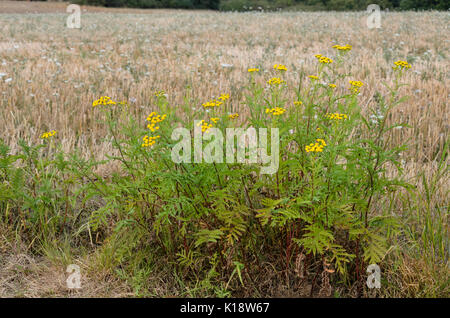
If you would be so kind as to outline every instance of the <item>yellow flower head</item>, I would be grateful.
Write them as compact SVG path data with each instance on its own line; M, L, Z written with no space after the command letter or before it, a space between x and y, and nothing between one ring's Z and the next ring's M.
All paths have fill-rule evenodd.
M337 121L346 119L349 117L345 114L335 113L328 113L324 116L327 118L331 120L335 120Z
M266 82L270 85L279 85L283 83L285 83L285 81L280 78L273 78L269 80Z
M287 69L285 65L280 64L276 64L272 67L275 69L281 71L287 71Z
M266 114L272 115L274 116L278 116L283 114L286 110L285 108L280 107L277 107L273 108L266 108Z
M140 145L143 147L149 147L153 146L156 142L156 139L158 139L161 137L158 135L153 137L151 136L147 136L147 135L143 137L143 143Z
M331 88L336 88L336 84L329 84L328 86Z
M354 93L358 93L360 89L364 84L360 81L354 81L350 80L349 82L351 85L352 86L348 89L350 90Z
M210 131L208 130L214 126L212 124L208 124L205 120L201 120L201 121L197 123L198 128L199 127L201 126L201 128L202 132L208 133L206 132Z
M315 56L321 64L330 64L334 61L333 60L327 57L323 56L319 54L315 55Z
M165 97L166 95L166 93L162 90L154 92L154 95L157 97Z
M213 99L215 100L212 100L202 104L202 105L204 108L213 107L217 107L223 104L223 103L224 102ZM229 98L229 95L227 94L228 95L221 94L223 95L219 98L220 100L222 96L222 101L223 100L225 100ZM228 97L226 97L227 95Z
M211 121L215 124L221 119L218 117L213 117L215 118L211 118Z
M399 61L394 62L395 67L394 65L393 69L396 70L400 70L407 69L411 68L411 65L406 61L399 60Z
M305 151L308 152L322 152L324 147L326 147L327 143L322 139L316 139L316 142L305 146Z
M56 133L56 131L55 130L51 130L53 131L43 133L41 136L42 139L46 139L51 137L55 135Z
M297 106L299 106L303 104L302 101L294 101L294 105Z
M94 107L98 105L110 105L110 104L114 105L117 103L110 99L110 97L106 96L103 96L93 102L92 105Z
M146 120L150 122L147 126L148 129L152 132L154 132L160 128L157 124L165 120L167 116L166 114L161 115L157 114L159 113L154 112L150 113Z
M223 101L227 100L231 97L230 96L229 94L221 94L219 98L217 98Z
M233 113L235 114L231 114L228 116L230 119L234 119L240 116L239 115L238 113Z
M334 45L333 48L337 49L339 51L350 51L352 48L352 46L348 44L344 46L338 45Z
M258 72L259 72L259 68L249 68L248 71L249 73Z
M324 147L327 146L326 142L322 139L316 139L316 142L305 146L305 151L308 152L322 152Z
M314 75L309 75L308 77L312 80L317 80L320 78L318 76Z

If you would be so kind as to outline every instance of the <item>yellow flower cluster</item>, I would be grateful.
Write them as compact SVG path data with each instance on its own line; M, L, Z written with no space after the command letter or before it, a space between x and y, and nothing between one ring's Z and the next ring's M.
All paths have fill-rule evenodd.
M250 73L255 72L259 72L259 68L249 68L248 71Z
M324 147L327 145L325 141L322 139L317 139L315 143L311 143L310 145L306 145L305 148L306 152L322 152Z
M336 84L329 84L327 85L331 88L336 88Z
M318 76L314 75L309 75L308 77L312 80L317 80L320 78Z
M156 139L160 138L160 136L158 135L153 137L151 136L147 136L147 135L143 137L143 141L144 141L141 146L144 147L150 147L154 145L156 143Z
M217 107L223 104L223 102L221 101L216 100L212 100L202 104L202 106L206 108L211 107Z
M399 69L402 70L406 68L411 68L411 66L407 61L403 61L399 60L399 61L394 62L395 67L394 65L393 69L395 70Z
M197 125L197 126L201 127L202 132L203 132L207 133L209 129L213 127L213 125L212 124L208 124L205 120L201 120Z
M285 65L279 64L275 64L273 67L274 69L282 71L287 71L287 69Z
M238 113L233 113L235 114L231 114L228 116L230 119L234 119L240 116L239 115Z
M282 115L286 110L285 108L277 107L273 108L266 108L266 114L270 114L276 116Z
M218 99L222 100L220 101L225 101L229 99L230 97L230 95L228 94L221 94Z
M220 118L218 117L214 117L210 119L212 120L211 121L215 124L219 121Z
M349 117L345 114L335 113L327 113L326 116L326 118L330 119L339 120L347 119Z
M157 124L163 121L164 121L167 116L166 114L162 115L162 116L157 114L156 112L152 112L147 118L147 122L148 121L151 123L146 126L150 129L150 131L154 132L159 129L159 125L158 127Z
M157 90L154 94L155 96L160 97L165 97L165 92L162 90L158 91Z
M41 136L42 139L46 139L55 135L56 133L56 131L55 130L51 130L53 131L43 133Z
M315 56L321 64L329 64L333 62L333 60L327 57L323 56L320 54L316 54Z
M358 93L360 88L364 85L361 81L354 81L350 80L349 82L351 85L352 86L348 89L350 90L354 92L354 93Z
M229 99L230 97L230 95L228 94L221 94L218 99L214 99L202 104L202 105L204 108L213 107L217 107L223 104L223 102Z
M115 105L117 103L110 99L110 97L106 96L103 96L96 100L92 103L93 108L94 107L98 105L107 105L111 104Z
M303 104L302 101L294 101L294 105L297 106L299 106Z
M352 46L348 44L344 46L336 45L335 45L332 47L340 51L348 51L352 49Z
M270 85L279 85L283 83L285 83L285 81L280 78L275 78L275 77L271 79L266 82Z

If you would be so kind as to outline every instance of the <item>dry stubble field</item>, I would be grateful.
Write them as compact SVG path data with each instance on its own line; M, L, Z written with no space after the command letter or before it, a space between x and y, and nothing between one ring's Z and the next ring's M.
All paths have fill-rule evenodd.
M284 77L287 82L297 83L300 73L314 74L316 53L333 57L333 44L351 44L353 48L345 64L346 70L365 83L360 97L361 105L374 104L374 93L387 91L382 82L392 83L392 62L400 59L409 61L413 68L406 75L407 86L402 88L402 94L411 95L410 99L395 110L390 121L409 123L410 127L396 130L392 143L409 140L410 148L403 153L403 162L408 180L421 188L417 173L424 171L427 178L432 179L449 133L449 72L450 16L447 12L397 13L382 13L381 29L367 29L365 13L310 12L306 13L229 13L156 10L103 10L83 8L81 30L65 28L64 4L34 4L37 14L27 13L9 2L0 2L0 137L14 149L17 141L22 138L38 141L42 132L55 129L65 150L78 149L87 155L101 156L112 151L109 141L102 140L106 128L97 123L91 102L104 94L116 100L129 100L134 112L143 119L153 107L149 102L156 90L164 90L173 108L182 102L187 91L199 104L222 92L230 92L233 108L239 112L243 86L248 80L247 68L254 67L269 71L274 63L284 63L289 70ZM38 282L50 280L54 266L49 262L22 255L17 246L17 253L7 253L0 274L0 295L66 295L61 282L42 287ZM118 283L113 293L107 283L84 289L85 295L127 295L127 288ZM449 178L443 178L431 198L436 205L448 205ZM7 279L14 273L15 263L33 269L30 279L13 282ZM405 265L406 277L412 269ZM401 205L397 210L402 213Z

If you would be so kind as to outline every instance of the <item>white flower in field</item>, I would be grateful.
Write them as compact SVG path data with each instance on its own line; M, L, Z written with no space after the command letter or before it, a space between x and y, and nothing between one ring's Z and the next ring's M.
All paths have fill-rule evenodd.
M1 78L7 75L7 73L0 73L0 78Z
M294 129L290 129L289 132L290 134L294 134Z
M394 129L399 130L403 128L403 126L398 126L394 127Z
M131 103L136 103L137 99L133 97L131 97L130 100Z
M5 81L5 83L8 83L12 81L12 78L7 78Z
M36 96L34 94L30 94L31 98L32 97Z
M27 80L27 83L32 83L32 80Z
M229 64L223 63L220 65L224 68L232 68L233 66L233 64Z

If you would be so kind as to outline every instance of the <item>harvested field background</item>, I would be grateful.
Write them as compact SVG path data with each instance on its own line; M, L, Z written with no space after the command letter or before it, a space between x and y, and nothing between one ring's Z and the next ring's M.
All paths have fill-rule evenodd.
M392 62L405 59L413 66L406 76L408 86L402 87L402 94L410 96L409 100L397 107L389 121L406 123L411 127L395 130L393 145L409 139L411 147L403 153L403 162L408 180L419 187L417 172L424 171L427 179L432 178L449 132L449 72L450 16L448 12L382 12L381 29L368 29L366 23L367 13L327 12L227 13L197 11L112 9L83 7L81 17L82 29L68 29L65 25L67 16L65 3L33 3L0 1L0 136L15 152L17 141L22 138L38 141L41 133L55 128L65 151L77 149L87 156L101 157L112 152L110 140L104 140L106 128L98 123L92 110L92 101L106 94L115 100L127 100L143 122L154 106L150 102L154 92L161 89L167 92L170 105L177 108L187 93L197 102L196 107L222 92L230 92L233 109L242 114L243 85L248 82L247 68L258 67L262 70L258 80L265 81L264 72L268 72L274 63L283 63L289 70L284 77L290 86L297 86L301 72L313 75L315 68L315 54L334 55L332 45L350 43L353 47L345 63L346 70L365 83L360 96L361 105L371 105L377 92L387 93L384 83L393 83ZM0 296L24 296L67 295L55 285L53 291L25 292L17 285L5 285L12 273L10 264L35 264L26 255L10 253L12 249L4 235L0 275ZM443 178L431 199L438 206L448 206L449 179ZM54 269L44 261L40 266L48 273L41 276L45 281ZM86 289L84 296L111 295L108 291L98 292ZM128 288L117 287L114 295L130 295ZM343 91L348 88L344 85L336 89Z

